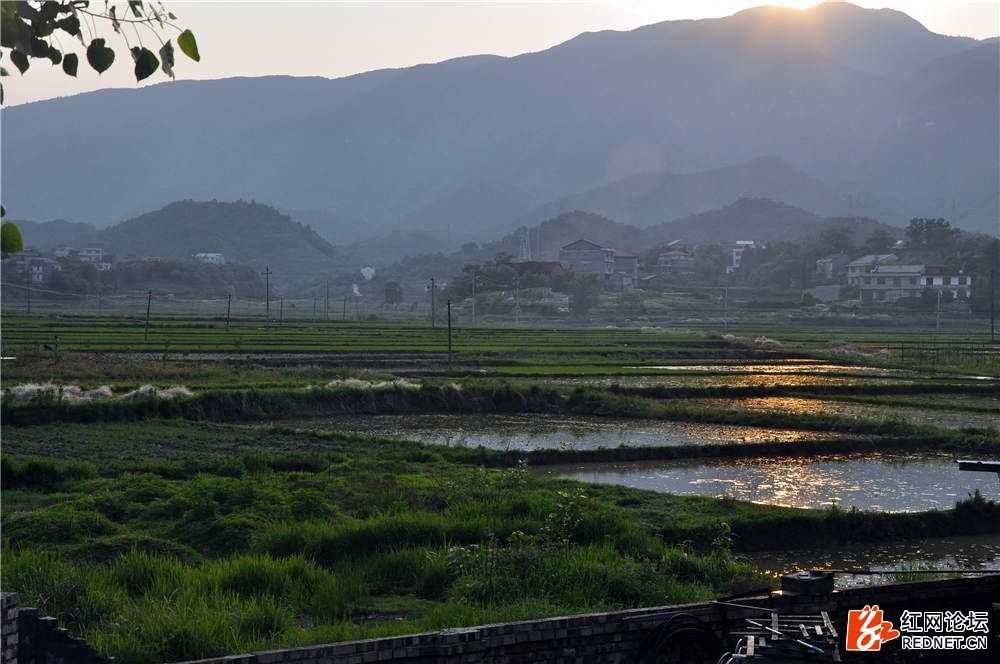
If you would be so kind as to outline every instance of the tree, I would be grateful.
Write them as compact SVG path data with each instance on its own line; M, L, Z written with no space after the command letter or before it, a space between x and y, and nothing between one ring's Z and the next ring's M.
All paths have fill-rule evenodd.
M600 286L596 275L588 275L577 279L574 279L569 288L569 307L572 314L578 318L585 318L589 312L599 302Z
M0 228L0 244L2 244L2 255L5 257L10 254L23 251L23 239L19 228L13 222L3 222Z
M384 299L385 303L391 306L395 306L399 304L403 301L403 290L399 283L395 281L387 281L383 287Z
M884 229L877 229L870 234L866 240L863 248L867 253L876 254L884 253L895 243L895 239L891 232Z
M99 35L98 24L109 25L120 37L132 58L136 82L144 80L159 70L174 79L174 48L171 38L164 40L161 34L169 29L177 30L176 44L184 54L196 61L201 60L194 34L188 29L182 29L173 22L177 17L160 3L130 0L126 3L104 3L103 9L91 9L89 0L38 0L0 3L0 47L0 51L23 75L34 60L48 60L54 66L61 66L65 74L76 77L81 54L67 50L59 37L60 32L77 38L85 49L83 53L89 65L100 74L107 70L116 59L116 51L107 44L107 38ZM140 28L154 36L160 45L156 54L143 45ZM138 45L132 45L126 27L131 27ZM6 69L0 67L0 75L8 76ZM4 98L0 85L0 104Z
M853 238L851 229L844 227L833 227L825 230L820 235L819 242L822 250L828 253L836 253L851 254L854 250Z
M954 247L959 231L951 227L949 222L942 218L932 219L912 218L906 230L906 235L911 247L915 249L928 250L934 250L943 254L951 251Z

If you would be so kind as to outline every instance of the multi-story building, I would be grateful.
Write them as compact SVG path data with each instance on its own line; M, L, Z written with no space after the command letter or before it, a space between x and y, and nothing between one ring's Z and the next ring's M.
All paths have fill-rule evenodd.
M740 269L742 265L743 254L748 249L756 248L755 242L751 240L737 240L730 248L730 262L726 269L727 273L732 273Z
M686 251L675 250L659 254L657 261L657 266L658 270L671 273L677 275L689 275L694 274L694 268L695 264L694 257Z
M559 261L565 268L570 269L578 276L594 274L603 277L613 274L615 270L614 259L614 249L606 248L588 240L580 239L562 247L559 252Z
M869 273L857 276L861 303L867 304L892 304L903 298L918 298L926 291L939 292L947 296L949 300L965 300L971 297L972 277L957 271L941 267L930 267L922 265L878 265Z
M613 258L613 272L628 276L633 283L639 279L639 258L635 255L614 253Z
M846 267L848 284L854 286L860 286L862 276L870 272L877 266L895 262L898 260L897 255L889 253L890 254L871 254L860 257L849 262Z

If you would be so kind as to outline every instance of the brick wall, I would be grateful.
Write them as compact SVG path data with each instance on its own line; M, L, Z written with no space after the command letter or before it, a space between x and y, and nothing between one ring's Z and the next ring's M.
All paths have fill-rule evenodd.
M2 664L18 664L18 643L19 639L18 620L18 597L16 593L0 593L0 613L2 617L0 621L0 644L2 648Z
M682 614L692 615L725 642L729 629L742 627L744 617L760 617L760 607L772 607L784 613L812 614L827 610L842 634L846 612L875 602L885 610L887 619L897 620L900 610L991 610L993 601L1000 597L1000 574L976 578L961 578L854 589L816 597L763 597L738 601L744 608L705 603L591 614L445 630L405 636L356 641L211 658L186 664L363 664L371 662L392 662L396 664L511 664L520 662L588 664L642 662L649 653L650 641L668 618ZM107 664L110 660L99 656L84 642L59 629L54 618L40 618L35 609L18 608L16 594L3 594L4 664ZM991 616L991 639L996 639L1000 616Z
M20 607L17 593L1 593L0 604L2 611L3 664L110 664L113 660L99 656L84 640L74 637L65 628L59 628L57 618L39 616L37 609Z
M760 617L760 611L702 603L566 617L456 629L398 637L375 639L206 659L184 664L353 664L388 662L398 664L513 664L518 662L584 664L642 662L648 654L647 649L656 629L670 617L682 613L696 617L724 639L727 627L740 626L744 617ZM747 599L739 602L748 606L773 606L782 612L805 613L828 611L843 635L846 610L862 608L866 603L878 603L895 620L902 609L921 610L940 608L962 608L966 610L991 610L991 602L1000 596L1000 574L977 578L961 578L854 589L816 598ZM995 638L998 618L992 618L991 624Z

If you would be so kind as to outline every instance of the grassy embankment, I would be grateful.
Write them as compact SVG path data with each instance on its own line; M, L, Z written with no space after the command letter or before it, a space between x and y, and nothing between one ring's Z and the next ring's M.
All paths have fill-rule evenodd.
M954 510L913 514L887 514L834 510L795 510L696 497L678 497L611 486L590 486L532 476L521 466L495 471L476 464L505 465L505 455L395 441L171 420L91 424L60 424L10 429L3 461L5 589L14 589L122 662L166 661L289 644L319 642L528 617L703 599L761 584L762 580L729 551L1000 530L1000 506L975 498Z

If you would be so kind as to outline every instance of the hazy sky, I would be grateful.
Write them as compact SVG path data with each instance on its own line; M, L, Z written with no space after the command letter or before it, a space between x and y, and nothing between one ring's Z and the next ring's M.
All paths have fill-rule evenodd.
M606 29L624 30L663 20L724 16L748 7L766 4L803 8L815 5L817 1L679 0L536 0L424 2L419 0L388 2L357 1L273 2L229 1L199 2L163 0L182 26L191 28L198 40L203 61L196 65L177 52L176 77L203 79L281 74L334 77L386 67L399 67L473 54L513 55L547 48L583 32ZM22 78L15 70L4 80L5 104L11 105L108 87L135 86L131 60L118 36L104 27L119 54L114 65L100 77L81 61L78 80L71 79L45 61L36 60ZM1000 34L1000 3L994 0L859 0L854 3L868 7L890 7L905 12L935 32L984 38ZM162 83L166 78L158 73L147 82ZM143 34L143 42L155 41L151 34Z

